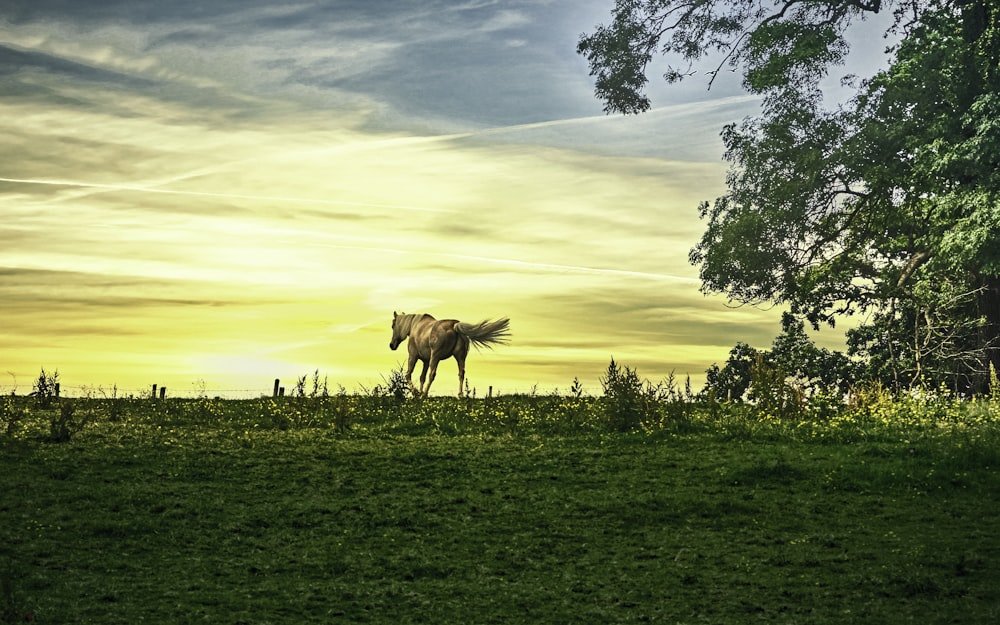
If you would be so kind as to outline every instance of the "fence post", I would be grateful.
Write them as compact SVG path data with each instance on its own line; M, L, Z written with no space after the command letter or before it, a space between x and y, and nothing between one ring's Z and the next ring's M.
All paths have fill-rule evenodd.
M276 378L274 381L273 390L273 397L278 397L279 390L280 384L280 379Z
M285 393L285 387L280 387L279 390L278 396L280 397L284 397Z
M55 397L58 398L60 397L60 383L56 382L54 386Z
M161 400L165 399L165 396L167 388L165 387L160 387L159 397Z
M492 385L490 385L488 391L488 398L492 398L493 393L493 389Z
M154 401L155 400L157 396L157 384L153 384L152 387L152 392L151 397Z

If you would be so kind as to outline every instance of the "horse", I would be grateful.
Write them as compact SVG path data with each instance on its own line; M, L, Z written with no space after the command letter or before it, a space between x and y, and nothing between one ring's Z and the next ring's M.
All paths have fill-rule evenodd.
M490 348L495 344L507 344L510 335L509 319L505 317L494 321L483 321L477 324L467 323L452 319L438 320L429 314L406 314L393 312L392 337L389 346L391 350L396 350L402 341L409 339L406 380L415 396L427 396L431 385L435 379L438 363L451 357L456 359L458 366L459 388L458 396L462 397L464 393L465 363L471 345ZM412 375L417 359L422 363L419 389L413 384ZM430 374L425 386L428 370Z

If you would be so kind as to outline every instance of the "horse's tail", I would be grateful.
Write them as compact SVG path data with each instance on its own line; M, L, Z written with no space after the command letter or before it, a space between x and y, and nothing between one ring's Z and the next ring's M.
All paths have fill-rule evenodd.
M486 347L492 349L492 344L505 344L509 342L510 332L509 319L505 317L494 321L483 321L477 324L459 322L453 327L457 333L469 339L475 347Z

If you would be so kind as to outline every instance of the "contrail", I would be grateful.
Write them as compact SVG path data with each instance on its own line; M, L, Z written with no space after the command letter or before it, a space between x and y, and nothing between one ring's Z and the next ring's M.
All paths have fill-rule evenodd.
M35 179L25 179L0 177L0 182L81 188L88 188L112 191L121 191L145 193L231 199L242 199L258 201L271 201L326 205L380 208L439 213L453 213L453 210L437 208L340 200L244 194L190 191L163 189L131 185L93 183L67 180L62 181Z
M576 117L487 128L479 130L441 135L433 138L444 140L457 139L476 136L498 134L568 125L604 122L621 120L623 116L597 115ZM716 108L733 104L739 104L758 100L758 96L744 95L726 97L706 102L698 102L658 107L651 109L643 114L643 118L662 113L685 113L693 111L702 111L708 108Z
M320 246L329 248L383 253L387 254L425 256L441 258L447 258L518 267L531 270L598 275L641 278L667 282L676 282L700 285L701 281L696 278L657 273L553 263L549 263L441 252L431 252L375 246L338 244L332 243L314 243Z
M637 271L583 266L529 261L447 253L426 253L438 256L467 260L524 267L543 270L629 277L635 277L674 282L689 282L693 284L701 284L698 279L672 275Z

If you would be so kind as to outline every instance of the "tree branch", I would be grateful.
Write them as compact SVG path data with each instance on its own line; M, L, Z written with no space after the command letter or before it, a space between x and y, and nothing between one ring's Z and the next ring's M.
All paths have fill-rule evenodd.
M922 250L914 253L907 262L903 269L896 286L901 287L907 282L912 275L924 262L930 258L930 253L926 251Z

